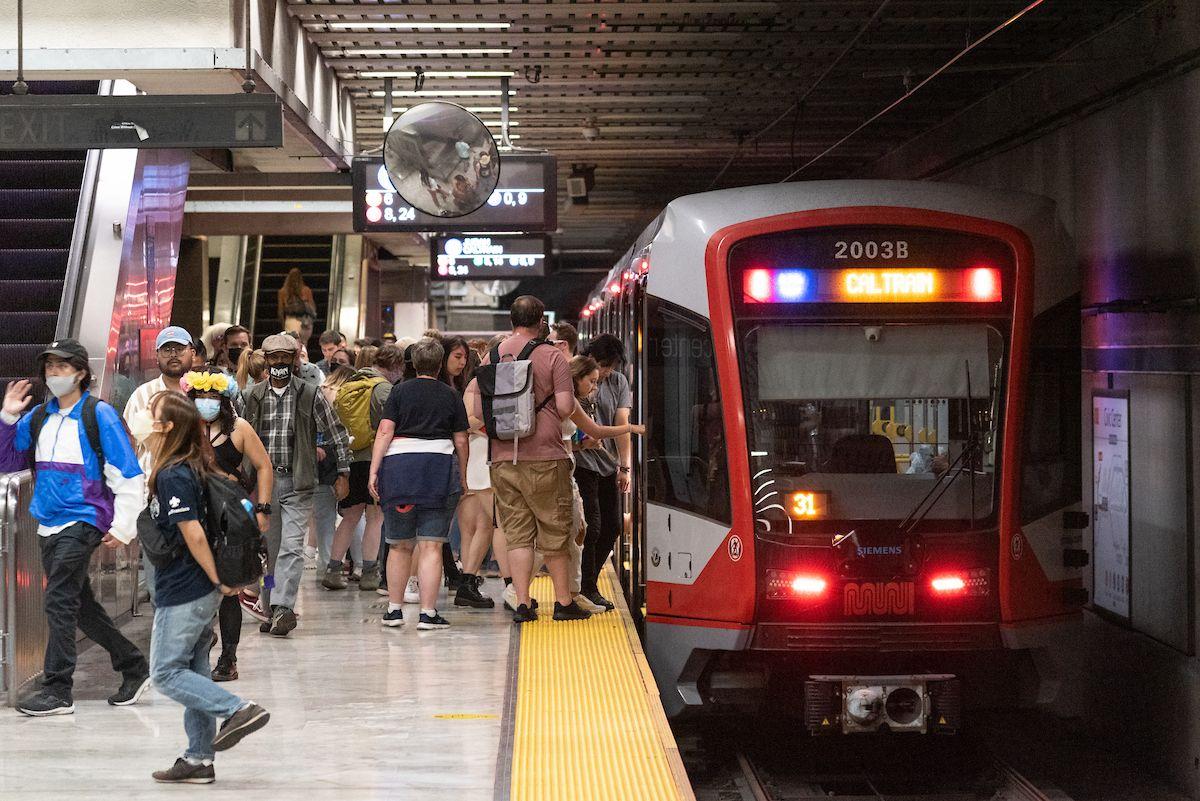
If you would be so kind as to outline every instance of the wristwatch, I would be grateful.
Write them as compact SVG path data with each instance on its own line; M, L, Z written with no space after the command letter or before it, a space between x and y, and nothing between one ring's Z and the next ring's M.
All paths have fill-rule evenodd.
M259 503L254 506L255 513L262 514L268 516L272 516L272 507L270 503Z
M625 473L630 473L632 468L624 466L620 466L622 467L619 467L620 472Z

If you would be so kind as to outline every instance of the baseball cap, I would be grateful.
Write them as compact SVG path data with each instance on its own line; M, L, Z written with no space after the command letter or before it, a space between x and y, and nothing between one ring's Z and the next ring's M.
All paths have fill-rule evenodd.
M75 339L70 338L53 341L43 352L39 354L38 359L43 360L50 356L55 356L62 359L81 358L86 362L88 359L88 351Z
M169 326L161 331L157 336L155 346L156 350L160 349L165 345L169 343L176 343L191 346L193 341L192 337L184 328L177 326Z
M297 340L290 336L282 334L270 335L264 340L262 349L264 354L276 352L282 352L295 353L297 349Z

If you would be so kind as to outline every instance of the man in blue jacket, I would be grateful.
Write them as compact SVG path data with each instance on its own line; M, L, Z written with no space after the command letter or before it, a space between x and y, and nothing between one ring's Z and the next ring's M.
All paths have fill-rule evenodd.
M107 703L118 706L135 704L150 684L148 663L137 647L120 633L93 593L87 573L92 552L102 543L114 550L136 537L136 518L144 502L144 476L120 418L111 406L92 397L88 390L92 378L87 351L74 339L54 341L37 359L38 372L53 398L29 411L31 382L23 380L9 383L0 412L0 473L34 469L35 487L30 512L39 523L43 568L47 583L44 602L49 629L41 691L18 705L19 712L38 717L73 713L73 674L76 664L76 627L110 653L113 668L123 675L123 683Z

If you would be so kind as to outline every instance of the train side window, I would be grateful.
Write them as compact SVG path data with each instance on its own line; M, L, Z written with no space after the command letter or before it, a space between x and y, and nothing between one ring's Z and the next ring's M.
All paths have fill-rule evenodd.
M730 522L730 495L725 436L710 323L670 304L647 297L648 347L646 351L646 394L650 426L648 442L647 500L689 511L723 522Z
M1078 294L1037 315L1032 326L1030 366L1027 385L1022 450L1021 521L1028 523L1079 501L1082 471L1081 436L1081 363L1080 302Z

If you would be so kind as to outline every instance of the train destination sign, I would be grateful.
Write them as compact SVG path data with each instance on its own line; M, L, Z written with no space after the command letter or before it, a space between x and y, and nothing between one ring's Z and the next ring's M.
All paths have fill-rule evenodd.
M818 270L791 268L775 269L759 268L743 272L743 302L749 304L776 303L891 303L916 302L993 303L1002 300L1001 276L999 270L989 267L978 267L969 269L902 268L883 269L861 268Z
M516 279L545 275L547 241L544 236L491 236L484 234L439 236L433 239L431 257L432 277L436 280Z
M502 154L500 158L500 174L497 186L482 207L464 216L442 218L419 211L404 200L390 183L382 158L358 158L352 164L354 230L360 232L455 232L465 230L475 232L549 232L557 228L556 192L557 184L556 159L549 154ZM453 187L441 187L434 178L425 191L443 195L453 193Z
M282 107L276 97L260 94L229 95L133 95L123 96L77 95L9 95L0 97L0 150L123 149L181 148L186 149L267 147L282 147Z

